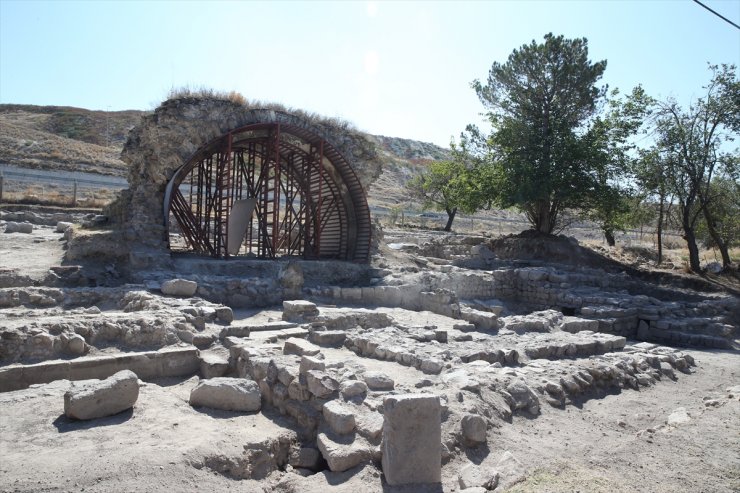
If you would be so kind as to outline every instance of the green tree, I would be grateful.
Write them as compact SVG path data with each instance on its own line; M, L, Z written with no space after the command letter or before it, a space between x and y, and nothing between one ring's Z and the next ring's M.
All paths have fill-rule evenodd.
M606 60L593 63L588 59L587 39L568 39L548 33L541 44L534 41L513 51L505 63L494 62L485 85L477 80L471 84L487 112L493 131L488 140L491 166L497 169L489 173L493 197L500 207L519 207L537 231L549 234L555 229L560 214L567 208L588 208L590 195L597 190L591 158L593 154L589 142L583 141L589 125L606 93L606 88L596 86L606 67Z
M711 199L707 207L710 212L709 217L712 217L715 222L713 226L716 233L728 249L740 245L740 184L737 180L727 176L723 176L714 179L710 185L709 192ZM697 237L707 248L717 248L717 244L710 233L706 221L701 221L697 227Z
M475 194L474 190L477 185L475 180L470 171L463 162L454 160L450 161L439 161L431 163L426 171L410 181L408 187L413 196L421 200L424 208L432 208L447 212L448 219L444 231L450 231L458 210L468 213L473 213L478 208L471 202L470 197Z
M717 222L713 215L711 185L714 177L719 173L737 177L738 151L729 152L725 150L740 131L740 85L734 65L710 66L712 77L706 88L706 95L684 109L672 98L657 103L655 126L657 139L656 145L670 189L677 201L680 222L689 252L690 268L697 273L700 269L699 253L696 241L697 222L702 215L707 225L707 231L721 253L723 265L727 269L731 264L729 250L715 226Z
M653 197L657 204L656 230L657 246L657 265L662 264L663 252L663 231L665 223L670 214L672 196L667 175L668 167L666 162L662 160L659 152L655 149L641 151L638 159L634 162L633 171L636 185L643 195L647 197Z
M581 140L593 182L592 189L582 190L585 202L584 207L587 217L599 224L609 246L615 246L615 231L625 231L630 219L630 204L633 193L631 188L622 183L634 167L634 145L630 139L641 128L651 102L639 85L627 98L619 98L619 90L613 90L608 103L609 110L600 115L596 116Z

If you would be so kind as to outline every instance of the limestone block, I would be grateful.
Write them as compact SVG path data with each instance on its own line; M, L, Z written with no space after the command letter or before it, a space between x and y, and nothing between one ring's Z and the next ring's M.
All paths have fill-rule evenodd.
M378 412L362 409L355 417L357 433L374 443L378 443L380 441L383 429L384 423L383 415Z
M314 303L304 300L289 300L283 301L283 312L282 317L284 321L303 322L313 320L319 315L319 311L317 307Z
M8 221L6 225L5 233L20 233L29 234L33 232L33 226L31 223L23 222L18 222Z
M197 282L183 279L171 279L173 280L168 280L162 283L160 287L161 292L166 295L188 297L193 296L197 290Z
M337 347L342 345L346 338L346 332L342 331L312 331L309 337L312 342L319 345L326 346Z
M257 383L253 381L239 378L218 377L200 381L190 393L190 405L230 411L249 412L258 411L261 406L261 394Z
M395 386L394 380L384 373L377 371L369 371L364 373L363 378L369 389L372 390L384 391L393 390Z
M315 370L324 371L326 367L325 363L323 360L310 356L302 356L299 368L299 373L304 374L310 370Z
M295 354L301 356L314 356L320 353L320 348L317 346L304 339L291 337L285 341L283 349L283 354Z
M363 462L372 460L377 454L375 448L362 438L356 437L353 439L346 437L335 439L337 437L331 437L326 433L319 433L317 437L317 445L332 472L338 472L345 471Z
M499 473L491 470L487 470L473 463L469 463L463 467L462 467L458 476L458 480L460 487L464 492L471 488L481 487L484 491L489 490L493 490L498 486L499 478Z
M224 323L229 324L234 320L234 316L233 311L230 307L226 306L222 306L215 309L215 315L218 320ZM247 332L247 336L250 334Z
M229 366L227 357L214 353L201 353L199 357L200 361L200 370L201 376L205 379L221 377L227 372Z
M506 387L506 391L511 395L512 403L512 411L519 409L525 409L532 414L539 414L540 410L540 402L536 394L521 380L515 380Z
M82 355L87 351L88 347L85 340L81 335L77 334L72 334L67 338L66 343L66 348L69 353L75 355Z
M351 433L355 428L355 422L354 411L346 405L336 400L332 400L323 404L323 416L330 428L336 433L342 435Z
M484 418L475 414L466 414L461 421L461 428L464 445L473 447L486 442L486 433L487 425Z
M339 389L339 383L326 373L318 370L309 370L306 374L306 380L309 391L318 398L328 398Z
M418 483L439 483L441 479L441 409L439 397L431 394L407 394L390 396L384 398L384 421L382 447L382 468L388 485L396 485Z
M56 224L56 229L54 230L58 233L63 233L69 228L73 226L73 223L69 222L61 221Z
M434 358L430 358L422 360L420 368L424 373L431 374L439 374L444 367L444 362L438 359Z
M106 379L89 383L79 386L73 383L71 389L64 394L64 412L67 417L82 420L88 420L113 415L133 407L138 397L139 391L138 375L129 370L123 370Z
M367 393L368 387L366 383L362 381L356 380L346 380L341 382L340 387L340 392L342 396L346 399L350 399L354 397L361 396Z
M204 349L210 346L216 340L217 336L210 334L194 334L191 343L199 349Z

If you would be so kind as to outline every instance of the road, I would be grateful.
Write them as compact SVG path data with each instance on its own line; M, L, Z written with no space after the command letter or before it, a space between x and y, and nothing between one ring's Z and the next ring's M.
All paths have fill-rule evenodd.
M57 183L72 184L76 181L79 187L94 188L98 187L102 188L121 189L128 187L128 181L124 178L116 177L91 173L66 171L48 170L24 168L0 163L0 174L4 177L7 182L50 183Z

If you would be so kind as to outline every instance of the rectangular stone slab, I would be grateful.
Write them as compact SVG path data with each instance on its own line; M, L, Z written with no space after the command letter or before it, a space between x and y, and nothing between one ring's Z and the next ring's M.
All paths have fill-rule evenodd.
M431 394L406 394L386 397L384 401L384 418L382 446L382 466L386 481L390 485L396 485L420 483L439 483L441 479L441 409L439 397Z

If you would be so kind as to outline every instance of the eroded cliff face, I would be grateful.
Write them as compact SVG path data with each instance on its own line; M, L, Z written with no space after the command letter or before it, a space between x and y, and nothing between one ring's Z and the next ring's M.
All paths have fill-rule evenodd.
M175 172L189 161L200 148L233 130L255 123L279 123L306 130L330 143L348 161L366 191L380 174L382 163L374 143L365 135L354 130L346 123L282 109L253 107L228 100L190 97L166 100L152 114L146 115L130 133L120 158L129 166L128 179L130 187L110 209L110 213L121 223L126 231L127 240L134 248L138 245L159 249L166 249L166 230L164 226L164 199L166 186Z

